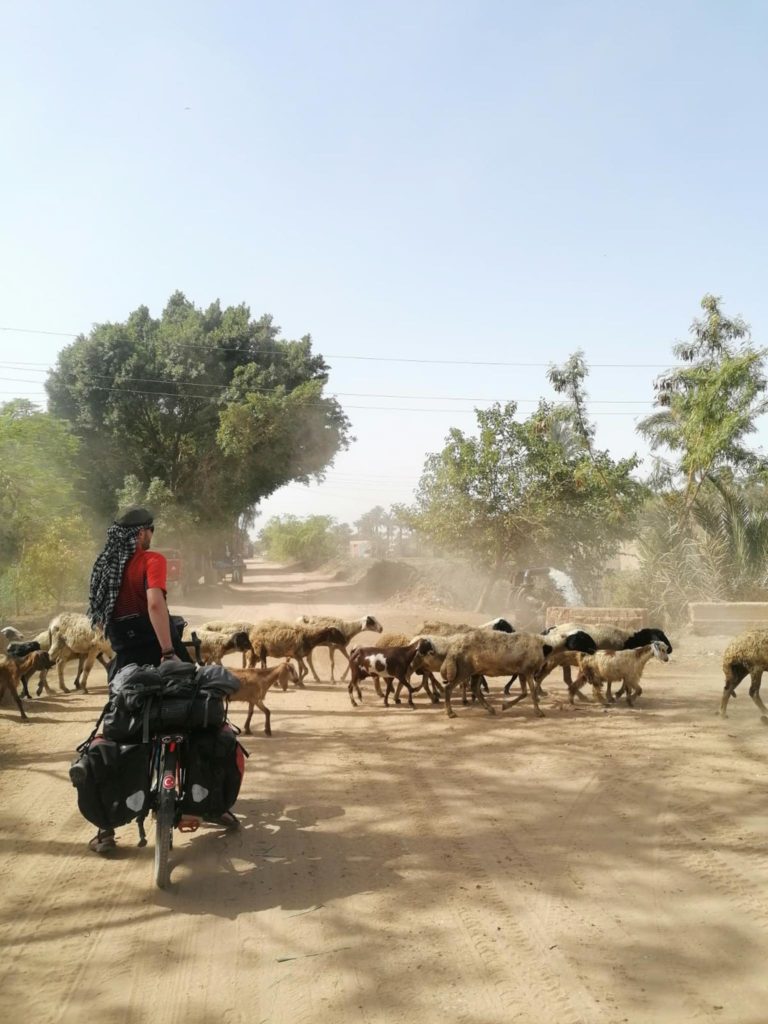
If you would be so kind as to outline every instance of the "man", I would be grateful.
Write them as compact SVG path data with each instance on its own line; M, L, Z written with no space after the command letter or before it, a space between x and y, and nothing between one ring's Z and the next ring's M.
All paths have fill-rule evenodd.
M156 665L167 660L192 661L171 622L166 600L167 563L164 556L150 550L155 527L152 513L145 508L131 508L108 528L106 545L94 564L90 579L88 617L94 627L103 629L116 654L109 667L109 680L127 664ZM100 830L88 845L96 852L103 853L115 847L114 830Z
M150 550L155 527L152 513L145 508L132 508L109 527L106 545L93 566L90 583L88 615L94 628L102 628L116 653L116 657L110 666L110 679L124 666L131 663L157 665L164 660L191 660L172 625L166 602L167 564L164 556Z

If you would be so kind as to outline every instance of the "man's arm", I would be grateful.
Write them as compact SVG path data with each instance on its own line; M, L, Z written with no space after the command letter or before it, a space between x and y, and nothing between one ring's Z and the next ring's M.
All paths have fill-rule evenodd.
M173 651L173 645L171 640L169 615L163 590L158 588L148 588L146 592L148 608L148 614L162 651Z

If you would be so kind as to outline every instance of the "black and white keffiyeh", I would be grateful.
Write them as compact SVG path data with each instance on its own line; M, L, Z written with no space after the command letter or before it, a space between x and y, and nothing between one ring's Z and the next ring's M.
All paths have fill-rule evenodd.
M89 589L89 601L87 615L93 627L105 627L110 618L119 593L125 567L136 550L138 533L144 528L140 526L122 526L115 523L108 528L106 545L96 560L91 573Z

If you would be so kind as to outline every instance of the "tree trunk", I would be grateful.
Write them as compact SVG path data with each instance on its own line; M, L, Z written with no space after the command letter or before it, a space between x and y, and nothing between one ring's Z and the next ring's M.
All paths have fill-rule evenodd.
M502 559L500 556L497 560L482 590L475 607L475 612L481 612L485 609L485 604L491 591L497 582L501 567Z

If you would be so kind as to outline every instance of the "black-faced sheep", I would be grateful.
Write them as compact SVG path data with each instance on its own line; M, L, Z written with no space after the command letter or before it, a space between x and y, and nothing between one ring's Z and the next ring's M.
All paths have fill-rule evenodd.
M427 620L415 631L420 635L440 635L444 636L470 632L479 629L487 629L500 632L511 633L516 632L514 627L506 618L498 617L478 626L471 625L464 623L451 623L441 620Z
M530 693L536 715L544 716L539 706L534 677L550 654L560 646L564 649L594 654L595 644L586 632L579 631L551 642L539 634L520 633L508 634L483 629L460 635L451 643L441 670L445 685L446 714L450 717L456 717L451 705L451 693L456 685L466 683L474 676L507 676L516 674L520 676L523 693L512 701L502 705L502 709L513 705ZM494 714L494 710L483 695L480 686L473 686L473 693L489 713Z
M608 624L595 624L566 623L550 627L541 634L550 642L557 642L560 637L579 631L586 632L594 641L598 650L615 650L632 649L658 641L665 643L670 654L673 650L671 642L662 630L654 627L637 630L628 630ZM579 653L563 649L558 645L557 649L549 656L535 678L539 694L544 695L541 685L546 676L556 667L563 667L563 679L570 692L573 685L572 668L579 665ZM504 692L508 694L516 676L505 685Z

